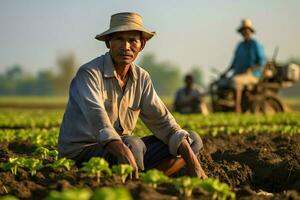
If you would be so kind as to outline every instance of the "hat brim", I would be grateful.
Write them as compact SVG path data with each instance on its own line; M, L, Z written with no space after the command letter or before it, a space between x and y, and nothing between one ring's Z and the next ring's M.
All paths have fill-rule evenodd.
M141 31L142 33L142 37L148 41L149 40L155 35L155 32L152 32L140 27L129 26L127 25L125 26L120 26L113 28L111 28L104 32L95 36L95 39L102 41L106 41L108 35L109 35L116 32L133 31Z
M243 29L248 29L253 33L255 33L255 31L252 27L244 26L242 28L241 26L238 30L237 28L237 32L241 33Z

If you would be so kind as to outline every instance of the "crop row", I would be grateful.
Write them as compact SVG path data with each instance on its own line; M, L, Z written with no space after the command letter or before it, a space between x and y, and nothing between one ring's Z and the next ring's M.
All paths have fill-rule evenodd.
M270 125L293 126L300 126L300 113L282 113L268 116L260 115L256 115L246 114L237 116L236 114L232 113L222 113L212 114L205 116L199 114L183 115L176 113L174 113L175 118L180 125L184 127L190 127L193 129L201 127L228 126L238 126L261 125ZM0 109L0 128L42 128L59 127L61 123L63 114L63 110L44 110L10 109ZM144 126L139 119L138 128L143 129Z
M63 114L63 110L57 110L53 109L49 110L39 110L33 109L35 110L23 109L0 109L0 128L38 128L36 127L43 128L47 128L51 127L60 126Z
M169 184L173 187L182 195L187 197L191 196L194 189L199 187L207 192L212 195L213 199L235 199L235 193L233 193L228 185L220 182L216 179L209 178L205 180L185 176L176 178L170 178L166 176L162 172L154 169L141 173L139 173L144 183L154 188L155 188L160 184ZM8 162L0 164L0 168L5 171L10 171L16 175L19 167L29 170L32 176L36 175L37 170L40 170L44 167L50 167L55 170L59 170L63 168L67 170L71 170L74 165L74 161L69 159L63 158L56 160L52 164L43 165L43 161L33 158L18 157L16 158L10 158ZM110 168L108 163L102 158L97 157L93 157L87 162L83 163L83 166L79 170L85 173L92 178L96 178L98 183L100 183L100 177L105 176L103 177L111 176L113 172L114 174L121 178L123 184L125 183L127 178L133 171L133 167L129 165L124 164L112 166L112 168ZM51 199L50 197L45 199Z
M196 132L201 135L209 135L216 136L219 134L263 134L261 133L278 134L291 135L300 134L300 125L277 125L275 124L271 126L269 125L260 125L238 126L216 126L210 127L192 126L188 124L181 126L187 130ZM35 146L49 147L54 150L57 146L57 141L59 129L57 128L51 128L49 129L0 129L0 141L4 142L19 141L24 141L28 140ZM150 134L150 131L142 124L138 124L136 129L134 130L133 134L139 136L145 136Z
M131 200L133 199L131 195L127 189L123 187L116 188L107 187L103 187L95 190L94 192L87 188L79 188L67 189L61 192L55 191L51 191L48 195L44 200L75 200L73 199L80 200L121 200L119 199L126 200ZM16 197L11 195L7 195L7 196L0 197L0 200L20 200Z
M32 144L36 146L49 147L53 149L57 148L57 141L59 129L57 128L52 128L50 129L0 129L0 141L4 142L19 141L30 141L31 143Z

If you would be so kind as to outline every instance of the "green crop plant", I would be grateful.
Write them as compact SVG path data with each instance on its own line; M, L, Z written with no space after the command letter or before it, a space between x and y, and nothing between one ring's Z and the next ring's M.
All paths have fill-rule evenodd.
M41 110L17 109L1 109L0 118L0 128L4 127L15 128L48 128L60 125L63 112L62 110L50 109L52 110ZM23 103L22 101L22 105L24 105ZM22 99L24 98L19 98Z
M142 178L143 182L144 182L154 188L156 188L158 184L162 183L169 182L169 178L162 172L158 170L154 169L150 169L152 170L149 170L144 173L140 173L140 175Z
M88 189L67 189L61 192L55 191L51 191L47 197L43 200L89 200L92 195L92 192Z
M75 162L73 160L65 158L61 158L57 160L52 163L47 165L48 166L54 169L56 169L60 171L61 172L63 168L67 169L68 171L72 168L71 167L75 165Z
M58 151L56 150L50 150L44 147L41 146L37 148L33 154L34 155L41 156L42 159L46 159L48 157L53 157L55 161L56 160L57 160L58 155Z
M126 179L131 172L133 171L133 167L131 165L125 164L119 164L121 165L117 165L112 167L112 171L117 174L117 175L121 177L122 183L125 183Z
M84 162L83 165L83 167L79 170L84 171L91 177L96 176L98 184L99 182L100 184L100 180L101 174L102 172L106 172L109 175L111 175L111 169L109 168L109 164L107 163L105 159L97 157L92 157L88 162Z
M191 177L183 176L184 177L180 177L173 180L175 181L172 182L177 190L178 190L180 194L185 196L186 197L191 197L193 189L197 187L199 187L201 181L200 179L195 177Z
M43 164L41 160L36 159L32 158L26 158L28 159L24 159L22 165L24 167L28 168L30 170L31 174L31 176L34 176L39 169L43 168Z
M16 197L11 195L8 195L0 197L0 200L20 200Z
M29 169L31 173L32 176L36 174L36 171L42 168L43 166L42 161L41 161L37 159L31 158L27 158L19 157L17 158L9 158L9 161L6 163L2 163L0 166L3 169L7 171L9 170L14 174L16 175L17 173L17 169L20 167L24 167Z
M235 193L231 191L230 187L225 183L222 183L218 181L220 180L209 178L208 179L202 180L201 181L199 185L201 188L212 194L212 199L217 200L225 200L229 199L234 200L235 198Z
M0 166L3 170L8 171L10 170L15 176L17 174L17 170L18 168L23 166L24 164L24 159L26 158L18 157L16 158L9 158L9 161L6 163L1 163Z
M40 156L41 156L42 159L44 159L48 157L50 150L44 147L39 147L34 151L33 155Z
M57 160L58 158L58 151L56 150L52 150L49 152L49 156L54 158L54 160Z
M133 199L130 194L126 188L112 188L104 187L100 189L97 189L92 196L90 200L131 200Z
M15 140L16 136L15 137L15 132L12 130L8 129L6 130L0 130L0 141L9 142Z

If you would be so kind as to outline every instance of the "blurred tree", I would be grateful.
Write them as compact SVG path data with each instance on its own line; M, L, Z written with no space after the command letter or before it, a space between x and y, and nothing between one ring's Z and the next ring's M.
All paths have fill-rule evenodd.
M72 79L75 73L77 64L76 57L74 53L70 52L71 53L66 53L62 54L57 57L57 64L59 72L57 77L55 78L54 85L55 85L54 89L56 94L61 95L66 95L68 92L69 86Z
M76 59L74 53L66 53L60 55L57 59L58 70L58 74L55 75L51 70L45 70L41 71L35 76L29 74L25 74L21 66L19 65L15 65L8 68L4 74L0 74L0 95L65 95L67 94L70 82L73 77L75 73L76 67Z
M22 77L20 79L16 80L16 89L15 94L20 95L40 95L36 92L36 88L39 86L36 83L36 78L31 75L22 75Z
M142 67L147 71L148 71L150 75L155 89L159 95L164 96L173 96L176 90L179 86L181 83L181 76L180 72L179 67L172 63L168 61L160 62L157 61L154 54L150 53L148 53L143 55L139 64Z
M18 80L22 78L23 72L22 67L19 65L13 65L13 66L7 69L6 74L7 78L13 80Z
M0 94L12 95L16 93L17 93L18 81L22 78L23 74L23 71L21 66L19 65L13 65L6 70L5 74L1 76L0 83Z
M40 95L53 95L55 91L54 92L55 81L55 77L52 71L48 70L43 70L45 71L40 71L37 76L36 81L36 93Z
M4 75L0 75L0 95L5 95L9 94L8 88L10 87L9 84L10 86L9 80L5 74Z

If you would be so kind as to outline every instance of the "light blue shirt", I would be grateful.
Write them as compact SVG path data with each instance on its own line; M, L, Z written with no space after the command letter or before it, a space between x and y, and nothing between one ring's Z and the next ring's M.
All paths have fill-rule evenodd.
M264 50L261 44L254 39L250 39L252 40L240 42L237 47L235 53L231 68L233 69L235 75L236 74L245 73L248 68L253 66L256 65L262 66L258 68L253 71L254 76L259 78L262 74L263 66L266 62L266 60Z

